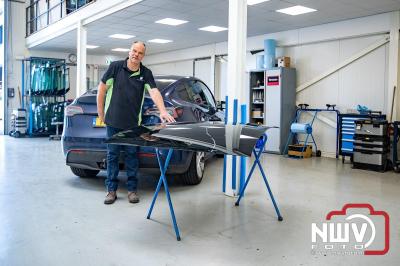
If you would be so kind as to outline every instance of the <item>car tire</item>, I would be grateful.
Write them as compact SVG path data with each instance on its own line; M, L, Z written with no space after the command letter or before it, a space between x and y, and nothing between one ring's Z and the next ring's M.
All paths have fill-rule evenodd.
M77 176L83 178L94 177L101 171L97 170L83 169L81 168L70 167L72 172Z
M194 152L188 169L185 173L181 175L181 180L184 185L195 185L199 184L202 180L204 172L205 158L205 153L203 152Z

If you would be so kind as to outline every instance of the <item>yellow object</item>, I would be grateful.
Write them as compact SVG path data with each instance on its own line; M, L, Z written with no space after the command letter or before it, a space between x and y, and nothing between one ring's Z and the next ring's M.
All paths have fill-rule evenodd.
M304 148L304 145L298 144L294 144L296 145L289 145L288 148L288 155L291 156L306 158L308 158L312 157L312 145L308 145ZM304 151L302 153L303 147L304 149Z
M99 117L96 117L95 124L92 126L97 127L104 127L107 125L102 121L101 120Z

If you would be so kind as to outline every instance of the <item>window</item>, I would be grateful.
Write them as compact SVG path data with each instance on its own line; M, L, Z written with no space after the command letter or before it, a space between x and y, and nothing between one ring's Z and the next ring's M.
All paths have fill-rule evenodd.
M192 80L188 82L190 83L189 84L191 95L191 102L195 103L201 106L201 107L209 109L209 107L213 107L215 109L216 107L214 98L211 93L207 86L202 82L198 80Z

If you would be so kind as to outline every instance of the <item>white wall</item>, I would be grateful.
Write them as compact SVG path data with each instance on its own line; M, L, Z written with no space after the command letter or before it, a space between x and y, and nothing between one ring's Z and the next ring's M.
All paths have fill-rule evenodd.
M357 53L384 37L393 26L390 21L396 12L392 12L368 17L288 31L247 38L247 50L263 49L263 40L269 38L277 39L277 56L285 55L291 57L292 64L297 70L297 82L298 86L344 61L344 60ZM386 111L391 98L388 98L388 58L389 54L388 43L330 76L298 94L297 101L309 103L314 108L324 108L326 103L336 104L341 112L345 112L349 109L354 109L357 104L366 105L372 109ZM178 62L186 62L187 66L196 58L209 56L214 53L219 54L227 54L227 42L170 52L145 56L145 62L151 69L162 70L166 74L187 75L188 69L169 67L175 64L183 64ZM335 155L335 138L336 130L322 122L317 121L314 126L314 130L317 143L324 154L330 156ZM216 95L218 99L224 99L226 92L226 62L216 62L216 87L220 88L220 95ZM247 53L247 70L256 69L256 56ZM203 66L201 71L203 79L210 80L210 70L206 78L208 66ZM335 116L325 112L329 118L335 120ZM247 86L244 90L249 91ZM310 119L305 116L305 120Z

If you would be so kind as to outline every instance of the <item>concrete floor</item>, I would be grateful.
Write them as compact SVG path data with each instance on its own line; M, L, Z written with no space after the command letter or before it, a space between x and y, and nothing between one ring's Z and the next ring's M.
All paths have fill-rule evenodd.
M204 179L200 185L191 187L171 184L172 198L183 241L176 241L164 192L160 194L150 221L145 218L157 180L156 176L140 176L141 203L135 205L127 203L126 189L121 187L118 201L109 207L103 204L105 194L103 184L105 174L101 173L98 179L82 179L75 177L65 165L60 143L42 138L15 139L7 136L0 136L0 265L188 265L378 265L400 265L399 243L400 235L399 225L400 209L400 175L392 172L380 173L351 169L350 164L342 164L340 160L321 158L296 160L274 155L266 155L263 160L274 193L284 219L283 223L277 221L270 199L266 195L266 190L259 175L252 179L244 199L239 207L234 207L234 199L223 195L221 189L222 159L214 159L208 162ZM348 202L369 202L377 209L387 211L391 218L391 245L389 253L384 256L365 256L311 255L311 222L321 222L329 211L339 209Z

